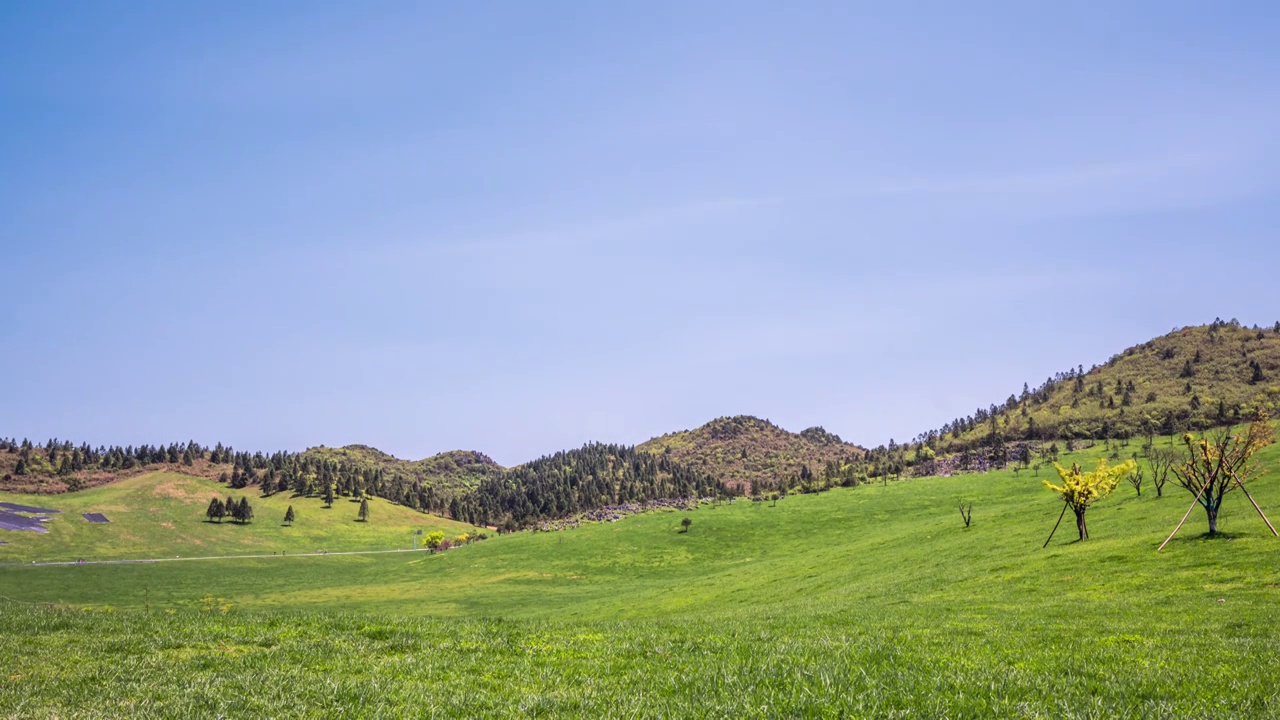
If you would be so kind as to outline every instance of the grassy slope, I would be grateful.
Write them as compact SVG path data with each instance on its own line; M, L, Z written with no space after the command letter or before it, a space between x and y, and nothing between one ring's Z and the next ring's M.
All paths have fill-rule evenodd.
M80 492L54 496L0 494L0 500L62 510L48 525L49 533L0 531L0 562L113 558L133 558L313 551L320 548L332 551L410 547L413 529L442 529L452 536L471 527L374 498L370 500L370 523L356 522L358 504L340 497L332 509L324 509L321 499L297 497L284 493L261 499L256 487L236 491L210 479L163 472L150 473ZM204 522L204 512L211 497L227 497L249 496L256 520L246 525ZM103 512L112 521L107 524L90 524L79 515L84 512ZM282 527L282 518L291 504L298 518L292 527Z
M839 463L862 453L862 449L815 428L799 433L791 433L765 420L748 416L736 416L716 419L696 429L666 434L639 445L638 449L657 454L668 453L673 460L711 473L724 482L743 484L764 480L771 481L797 474L802 464L807 464L815 473L829 461Z
M1066 522L1049 550L1038 551L1061 508L1037 478L1026 471L916 480L789 497L776 507L742 500L687 513L694 521L689 533L678 533L681 513L659 513L557 533L519 533L439 556L235 561L236 573L220 582L221 594L247 608L316 604L354 609L516 617L650 618L681 611L735 614L849 608L873 600L886 605L922 599L1004 608L1011 589L1023 595L1138 591L1185 593L1189 586L1168 574L1187 572L1197 588L1228 587L1257 599L1280 600L1279 540L1272 540L1241 494L1232 495L1224 512L1223 529L1241 534L1225 542L1192 539L1203 530L1203 518L1194 515L1171 549L1157 555L1152 550L1180 518L1190 500L1181 489L1157 500L1149 490L1139 499L1127 484L1089 513L1091 541L1073 544ZM0 583L19 588L13 598L139 606L143 585L188 588L189 598L199 597L211 570L208 565L174 563L154 566L2 569ZM1253 487L1254 496L1280 520L1280 473L1272 472ZM963 530L953 501L962 495L975 501L974 526ZM101 579L127 576L121 595L103 594ZM1100 447L1067 455L1066 461L1090 462L1104 451ZM1270 465L1280 470L1280 445L1265 450ZM195 523L201 532L252 530ZM404 545L399 529L386 536Z
M1130 348L1085 375L1084 392L1076 394L1074 381L1065 381L1051 391L1046 402L1031 398L1000 414L1000 421L1008 437L1021 438L1032 421L1040 432L1057 437L1075 436L1099 436L1103 421L1134 436L1142 433L1144 417L1157 430L1170 413L1181 417L1178 427L1216 425L1220 401L1226 406L1230 418L1235 407L1241 407L1248 418L1248 409L1269 405L1273 413L1280 402L1280 335L1269 329L1261 332L1224 325L1212 333L1209 326L1188 327ZM963 441L980 444L990 431L987 425L982 424L960 437ZM1116 392L1118 382L1125 386L1132 381L1131 406L1123 406L1123 392ZM1254 384L1250 361L1257 362L1264 372L1264 381ZM1195 359L1198 350L1201 361L1192 363L1193 377L1181 377L1187 362ZM1201 402L1198 410L1190 409L1193 395ZM1094 394L1100 381L1104 392L1100 395ZM948 434L944 447L953 440Z
M1238 494L1230 499L1224 524L1230 539L1203 540L1203 515L1193 515L1182 535L1162 554L1153 551L1191 500L1181 489L1161 499L1123 487L1090 512L1091 541L1076 543L1065 526L1048 550L1039 549L1060 505L1026 472L916 480L787 498L776 507L746 502L694 511L691 532L677 533L681 513L654 514L560 533L511 535L440 555L297 558L62 568L0 568L0 584L12 598L141 609L149 588L154 614L67 612L0 604L0 662L16 681L0 688L0 714L62 714L105 701L133 715L197 714L526 715L856 716L1161 717L1280 717L1280 696L1272 680L1280 668L1280 547ZM1265 451L1271 472L1252 487L1259 503L1280 517L1280 446ZM962 529L953 502L960 495L975 501L974 527ZM234 606L227 615L194 611L208 592ZM1067 458L1089 462L1102 451L1097 448ZM290 693L263 693L263 687L289 687Z

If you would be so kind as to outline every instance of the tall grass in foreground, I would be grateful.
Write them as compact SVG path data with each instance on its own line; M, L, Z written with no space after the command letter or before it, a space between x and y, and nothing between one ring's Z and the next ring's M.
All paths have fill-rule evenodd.
M795 619L611 623L411 619L383 615L93 612L3 604L0 608L0 715L7 717L610 717L850 717L1259 718L1280 716L1276 632L1262 624L1227 621L1216 634L1197 631L1202 618L1150 628L1127 614L1082 626L1068 618L997 620L904 610L887 620L846 613Z

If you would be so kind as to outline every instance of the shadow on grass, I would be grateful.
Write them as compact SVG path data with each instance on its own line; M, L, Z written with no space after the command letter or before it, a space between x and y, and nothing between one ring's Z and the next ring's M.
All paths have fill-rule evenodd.
M1237 539L1251 536L1247 533L1233 532L1228 533L1220 531L1212 535L1206 531L1197 535L1192 535L1186 538L1188 540L1213 541L1224 541Z

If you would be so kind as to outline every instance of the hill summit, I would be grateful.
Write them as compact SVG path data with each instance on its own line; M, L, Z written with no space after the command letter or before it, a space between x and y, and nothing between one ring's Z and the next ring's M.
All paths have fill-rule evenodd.
M309 457L352 464L366 468L376 468L413 478L425 485L432 486L443 491L454 492L472 489L484 480L501 476L505 469L486 454L472 450L456 450L443 452L417 461L404 460L367 445L355 444L336 448L320 446L307 449L303 455Z
M1127 349L1087 371L1081 366L1055 375L1034 389L1025 384L1021 393L1010 395L1003 403L979 409L972 415L954 420L916 439L945 452L989 444L992 437L1010 440L1044 440L1062 438L1121 439L1198 430L1241 422L1261 410L1275 417L1280 406L1280 322L1268 328L1242 326L1238 321L1216 320L1209 325L1186 327Z
M744 415L717 418L695 429L665 434L641 444L637 449L655 454L667 455L674 461L712 474L728 484L746 490L760 483L770 484L831 465L837 467L847 464L863 455L865 450L820 427L811 427L799 433L790 432L765 419Z

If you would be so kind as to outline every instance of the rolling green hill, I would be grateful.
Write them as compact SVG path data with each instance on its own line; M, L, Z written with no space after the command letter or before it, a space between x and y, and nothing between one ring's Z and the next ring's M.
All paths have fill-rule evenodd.
M720 417L696 429L666 434L643 443L637 449L651 453L668 455L675 461L712 474L727 484L746 489L761 482L772 483L799 475L805 466L815 473L829 465L841 466L861 456L864 450L816 426L798 433L788 432L768 421L750 416Z
M0 494L0 501L62 510L47 523L48 533L0 531L0 562L146 558L289 552L376 550L412 547L414 530L442 530L451 536L474 530L472 526L429 515L376 498L371 499L370 522L356 522L358 502L340 497L330 509L318 498L297 497L285 492L262 498L256 487L236 490L214 480L168 472L151 472L83 491L55 496ZM206 522L205 511L211 498L248 497L256 517L248 524ZM111 522L92 525L80 516L88 512L104 513ZM281 524L289 505L298 517L290 528Z
M1183 490L1159 499L1123 486L1090 511L1091 539L1084 543L1060 532L1048 549L1040 549L1061 506L1031 473L997 472L853 487L763 503L744 499L687 512L654 513L555 533L516 533L437 555L299 557L62 567L0 567L0 662L11 682L0 684L0 715L80 715L104 705L139 718L181 715L398 717L403 715L789 717L1276 717L1280 703L1273 679L1280 670L1280 547L1239 493L1228 500L1221 539L1206 539L1200 512L1164 552L1154 550L1191 501ZM1250 488L1262 507L1280 516L1280 446L1263 451L1266 472ZM960 497L974 502L973 525L965 529L955 508ZM1105 452L1100 445L1063 458L1089 465ZM50 601L68 603L72 610L25 605ZM281 692L241 692L267 685Z
M1027 386L1001 403L947 423L941 429L922 434L919 439L944 453L988 444L993 431L1007 441L1076 438L1123 438L1175 433L1240 422L1261 408L1274 416L1280 406L1280 325L1267 329L1242 327L1239 323L1217 321L1210 325L1184 328L1127 349L1086 372L1082 367L1061 373L1034 389Z

